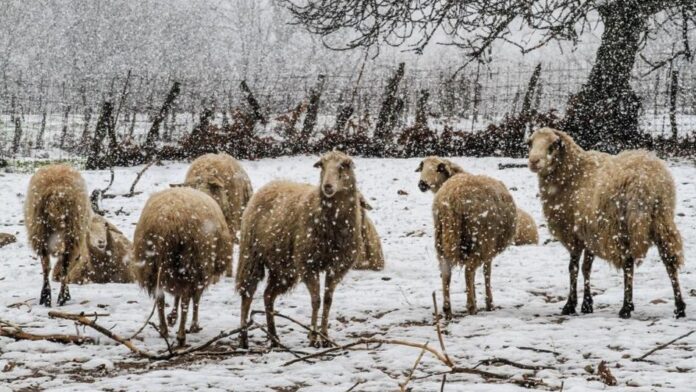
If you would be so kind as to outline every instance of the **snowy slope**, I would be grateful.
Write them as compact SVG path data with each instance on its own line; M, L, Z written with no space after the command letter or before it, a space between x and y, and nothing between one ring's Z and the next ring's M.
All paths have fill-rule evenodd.
M550 234L541 227L541 245L510 248L495 260L493 272L495 311L466 316L463 271L455 273L452 295L455 319L444 328L448 353L459 366L473 366L483 359L499 357L527 364L549 366L534 375L553 387L569 391L604 390L608 388L585 368L607 361L622 390L630 386L632 391L693 390L696 368L692 353L696 340L695 334L651 355L649 363L630 360L696 327L696 272L692 257L696 251L695 167L689 163L669 163L678 185L677 223L685 239L687 262L681 276L688 318L677 320L673 318L673 298L667 275L654 250L636 273L634 318L622 321L617 315L622 302L622 276L599 259L593 267L594 314L568 317L559 315L568 290L567 253L556 241L543 246ZM397 391L420 353L418 349L390 345L350 352L312 364L299 363L286 367L280 366L294 356L281 351L234 356L187 358L166 363L138 360L127 350L90 329L78 331L98 339L98 344L79 347L47 342L16 341L0 337L0 390L27 388L59 390L209 390L346 391L357 383L353 391ZM417 191L417 159L356 159L356 171L361 189L375 209L370 213L383 240L387 266L383 272L351 271L335 293L331 327L332 338L340 343L371 336L438 344L433 322L431 292L442 298L433 242L430 208L433 195ZM18 233L19 242L0 249L0 318L24 325L27 331L77 333L73 323L47 318L48 309L37 305L41 282L40 262L29 251L22 222L22 207L29 174L5 174L0 177L0 231ZM139 329L150 311L153 302L134 284L89 285L71 287L72 301L60 310L68 312L109 312L98 321L124 337ZM137 187L146 193L130 199L118 198L103 201L109 218L130 237L148 194L182 180L187 166L179 163L150 168ZM225 278L203 295L201 311L202 332L187 336L190 344L206 341L222 330L234 328L239 324L239 298L234 291L232 279ZM510 187L518 205L530 212L541 226L543 221L535 177L526 169L497 170L498 164L513 159L454 159L470 172L488 174L504 181ZM317 157L299 157L243 162L256 189L272 179L282 178L317 183L318 171L311 167ZM276 309L305 323L310 319L309 296L304 286L277 300ZM418 378L448 369L426 353L409 386L418 391L440 390L441 377ZM488 384L477 375L448 375L445 391L482 390L523 390L515 385ZM293 349L309 352L305 332L286 321L277 319L281 341ZM117 169L114 193L126 193L139 168ZM153 329L147 328L137 344L155 351L166 347ZM108 182L108 172L84 172L91 190ZM535 372L506 366L484 366L480 369L520 376ZM251 331L251 348L258 351L268 348L262 331ZM483 306L483 280L480 271L477 280L479 307ZM10 304L30 299L32 307L6 308ZM222 347L233 351L237 339L222 340ZM252 308L263 309L260 288ZM524 347L553 351L536 352ZM55 300L58 285L52 284Z

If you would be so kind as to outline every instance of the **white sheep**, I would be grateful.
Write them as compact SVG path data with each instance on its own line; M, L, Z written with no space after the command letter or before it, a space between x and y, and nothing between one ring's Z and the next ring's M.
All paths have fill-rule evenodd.
M145 205L135 230L134 249L135 266L134 271L137 280L157 302L160 327L160 331L165 337L168 333L164 312L164 291L181 298L181 319L177 337L178 345L184 346L186 338L186 325L189 302L193 301L193 315L190 332L196 332L201 329L198 320L198 310L202 292L211 284L216 282L224 271L232 256L232 242L224 216L218 204L209 195L194 189L184 187L170 189L153 194Z
M469 174L451 162L437 157L429 157L421 162L417 171L422 173L418 186L423 192L430 190L436 192L433 204L433 213L435 229L435 245L440 267L444 297L443 312L447 320L452 318L450 295L450 287L452 268L458 265L465 267L465 277L467 292L467 309L470 316L477 313L475 289L475 271L483 264L486 295L486 310L491 311L493 307L491 280L492 259L512 243L515 232L517 216L515 204L505 185L499 181L486 176Z
M40 256L43 272L43 286L39 301L41 305L51 306L51 290L49 281L50 265L50 255L58 258L53 275L62 282L57 304L62 307L70 298L67 276L70 266L76 262L85 251L87 230L91 209L86 186L84 180L78 171L66 165L48 165L37 170L30 180L25 203L25 221L30 247Z
M646 151L627 151L614 156L593 151L585 151L565 132L543 127L530 137L529 168L538 175L541 200L550 231L569 251L570 293L562 312L566 314L574 314L577 303L577 281L579 260L584 251L583 272L585 282L582 312L591 314L593 302L590 289L590 275L592 262L595 255L608 261L616 268L622 268L624 273L624 302L619 314L623 318L629 318L633 309L633 277L635 264L641 262L652 244L656 244L672 284L675 298L676 317L685 317L685 306L679 285L678 270L684 261L681 236L674 222L675 198L675 184L664 162Z
M307 287L311 297L312 313L309 340L312 346L329 345L323 338L328 334L329 314L335 288L355 262L361 251L361 220L360 197L355 178L353 161L348 155L335 151L325 154L314 166L321 169L320 186L279 181L269 183L254 194L243 215L240 248L240 260L237 275L237 289L242 298L241 311L241 326L246 327L252 299L258 283L268 269L268 278L264 298L268 329L272 338L271 345L276 345L278 341L274 320L274 302L277 296L288 291L301 280ZM320 303L320 276L321 272L326 272L321 327L321 337L317 332L317 322ZM241 336L241 347L248 347L248 338L245 331Z
M187 172L184 184L180 185L192 187L206 193L216 200L223 212L234 243L238 243L237 233L240 229L242 214L253 192L249 177L239 162L228 154L219 153L217 154L205 154L194 160ZM233 270L231 261L226 270L226 276L231 277Z

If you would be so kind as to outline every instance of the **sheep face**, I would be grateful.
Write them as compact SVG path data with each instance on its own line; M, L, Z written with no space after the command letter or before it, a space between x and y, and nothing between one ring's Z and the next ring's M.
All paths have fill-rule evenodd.
M532 172L543 174L552 172L560 157L560 154L564 146L562 138L553 129L547 128L543 128L534 132L528 141L529 149L529 167Z
M337 194L346 191L351 192L356 189L354 170L354 164L351 158L347 155L337 151L333 151L322 156L320 160L315 163L314 167L321 168L320 183L320 188L323 195L327 198L331 198Z
M430 190L436 194L440 188L454 173L449 162L437 157L426 157L420 164L416 171L421 173L418 185L419 189L423 192Z
M99 216L95 214L90 221L90 224L88 232L88 238L90 247L98 249L103 252L106 249L107 243L108 228L106 223L104 219Z

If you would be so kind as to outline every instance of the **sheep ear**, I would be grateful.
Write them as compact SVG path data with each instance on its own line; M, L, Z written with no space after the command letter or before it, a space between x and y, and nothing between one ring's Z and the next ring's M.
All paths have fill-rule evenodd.
M315 168L321 168L322 166L322 161L320 160L316 162L313 166Z
M415 171L416 172L422 172L423 168L424 165L422 161L421 161L418 167Z
M559 138L555 140L552 144L552 150L559 150L564 148L565 146L565 144L562 138L560 136Z
M173 188L180 187L184 187L188 185L185 183L177 183L175 184L170 184L170 187Z
M366 200L362 194L360 196L360 200L359 200L361 208L362 208L369 211L373 209L373 208Z

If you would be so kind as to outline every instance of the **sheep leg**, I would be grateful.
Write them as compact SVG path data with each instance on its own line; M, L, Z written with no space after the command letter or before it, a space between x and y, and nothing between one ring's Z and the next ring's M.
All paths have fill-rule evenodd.
M476 267L468 263L465 268L465 276L467 296L467 310L469 315L473 315L477 314L476 300L475 281L475 275Z
M633 286L634 264L634 260L632 257L628 257L624 262L623 266L624 276L624 301L622 309L620 311L619 316L624 319L627 319L631 317L631 313L634 309L633 300Z
M178 310L180 302L180 296L175 296L174 299L173 308L169 314L167 316L167 322L169 326L174 326L177 320L178 316Z
M199 307L201 295L202 293L199 291L195 291L192 298L193 309L192 322L190 327L188 331L190 333L196 333L201 331L202 329L199 324Z
M673 289L674 293L675 303L675 310L674 312L677 318L685 317L685 304L682 297L678 274L678 267L677 258L671 256L663 258Z
M242 292L241 298L242 296L241 303L240 327L242 330L240 333L240 340L239 347L247 350L249 346L248 341L248 332L246 328L248 324L248 318L250 311L251 304L253 299L253 293Z
M189 305L191 301L191 296L186 292L181 299L181 316L180 321L179 328L177 332L177 342L179 347L184 347L186 344L186 328L187 316Z
M452 271L452 267L447 263L441 263L440 267L441 271L441 275L443 292L443 313L446 320L450 320L453 318L451 306L450 293L450 288Z
M485 282L486 300L486 311L493 311L493 300L491 282L491 277L492 261L488 260L483 264Z
M51 299L50 276L50 259L48 254L41 254L41 259L43 274L43 286L41 291L39 304L51 307Z
M279 292L277 285L279 281L278 279L274 279L273 275L269 275L269 278L267 286L264 292L264 302L267 325L267 328L270 340L270 347L274 348L279 346L279 340L275 324L274 315L274 302Z
M584 253L582 268L584 283L583 302L581 306L581 310L583 314L593 313L593 300L591 291L590 278L593 260L594 260L594 255L587 250L585 250Z
M159 320L159 330L160 334L164 337L168 337L168 329L167 324L165 318L165 307L164 294L159 294L155 299L157 307Z
M568 300L562 310L562 315L568 315L576 313L577 299L577 281L579 269L579 260L582 252L571 252L569 265L570 287Z
M339 272L331 271L327 271L325 279L325 284L323 300L322 317L321 331L324 337L328 337L329 316L333 298L333 294L338 284L347 271ZM323 338L321 339L323 347L330 347L331 343Z
M312 311L311 320L311 330L308 334L308 337L310 346L318 348L320 344L317 329L318 315L321 303L319 276L315 273L310 273L305 277L304 282L307 287L310 294Z
M59 306L63 306L67 301L71 299L68 284L68 268L70 259L68 254L62 254L59 262L62 268L61 271L61 286L57 302Z

